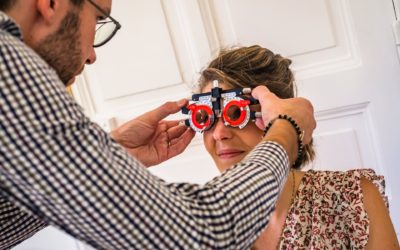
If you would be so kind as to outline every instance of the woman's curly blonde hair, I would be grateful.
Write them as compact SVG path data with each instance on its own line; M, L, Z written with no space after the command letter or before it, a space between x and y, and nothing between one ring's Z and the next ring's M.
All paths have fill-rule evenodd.
M294 77L292 72L289 67L292 61L284 57L258 45L254 45L249 47L237 47L226 49L221 49L216 58L211 61L206 68L201 71L198 88L200 91L207 85L214 80L218 80L235 88L240 88L249 87L254 88L260 85L264 85L272 92L279 97L284 99L291 98L296 96L296 87L294 83ZM302 166L312 161L315 157L315 153L311 142L309 145L305 145L300 166Z

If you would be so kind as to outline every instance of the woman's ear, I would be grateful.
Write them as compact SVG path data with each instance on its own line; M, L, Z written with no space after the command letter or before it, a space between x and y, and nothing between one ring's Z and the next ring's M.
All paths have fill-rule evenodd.
M37 0L37 9L39 13L39 15L41 15L43 19L46 23L51 24L56 18L58 13L57 12L59 8L59 0Z

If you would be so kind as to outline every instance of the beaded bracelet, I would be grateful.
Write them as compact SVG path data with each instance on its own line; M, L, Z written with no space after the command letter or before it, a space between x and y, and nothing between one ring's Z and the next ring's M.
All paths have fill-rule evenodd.
M271 120L265 128L264 131L264 137L268 131L276 120L279 119L283 119L288 121L294 128L295 129L298 136L298 153L297 158L294 163L293 166L295 168L299 167L302 161L303 151L304 147L303 140L304 135L304 131L301 131L300 127L298 125L293 118L289 116L284 114L284 115L281 114L277 117Z

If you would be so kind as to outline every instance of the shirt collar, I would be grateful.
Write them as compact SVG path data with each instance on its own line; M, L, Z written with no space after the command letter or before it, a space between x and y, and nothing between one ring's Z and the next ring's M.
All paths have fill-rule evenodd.
M0 31L4 31L22 40L22 35L21 31L19 27L13 19L6 14L4 12L0 11Z

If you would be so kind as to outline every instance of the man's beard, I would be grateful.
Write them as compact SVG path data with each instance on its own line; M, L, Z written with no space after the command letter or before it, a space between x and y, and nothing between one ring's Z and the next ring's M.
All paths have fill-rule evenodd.
M41 41L35 50L49 65L55 69L63 83L67 86L76 75L82 66L82 62L81 49L80 51L81 44L79 32L80 23L79 14L71 10L62 21L59 29L55 32L46 37L43 41Z

